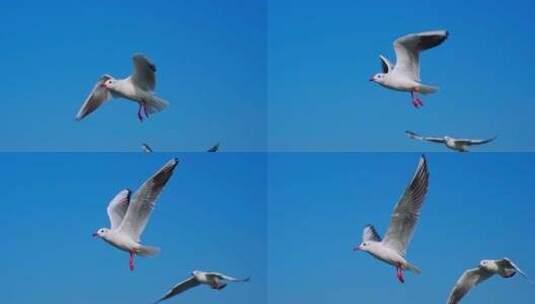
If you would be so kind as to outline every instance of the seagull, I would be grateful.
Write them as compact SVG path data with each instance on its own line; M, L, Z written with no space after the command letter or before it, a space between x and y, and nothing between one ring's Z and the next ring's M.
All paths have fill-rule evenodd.
M448 136L440 137L427 137L421 136L413 132L409 131L404 131L411 139L420 140L444 144L448 148L461 152L468 152L468 147L472 145L479 145L488 143L496 139L496 136L491 138L485 139L461 139Z
M142 109L147 118L153 113L161 111L168 105L167 101L161 99L153 95L156 81L155 77L156 67L148 58L141 54L134 54L132 58L133 60L134 71L132 75L124 79L116 79L108 74L104 74L100 78L76 115L76 120L81 120L99 107L106 101L112 98L124 98L139 103L138 117L140 121L143 121Z
M368 80L378 83L384 87L395 90L402 91L407 91L411 93L412 101L413 106L417 108L424 105L422 101L418 96L418 93L428 94L436 92L439 88L420 83L419 52L438 46L446 40L449 34L446 30L441 30L424 32L410 34L400 37L394 41L394 46L396 57L396 64L394 65L383 55L379 55L381 62L383 72L376 74Z
M189 278L179 283L174 286L160 299L156 303L163 301L201 284L207 285L216 290L222 290L227 284L227 282L245 282L249 281L249 278L242 279L238 279L225 275L221 273L213 272L207 272L195 270Z
M148 153L153 152L153 150L148 144L144 143L142 143L142 147L143 151Z
M473 288L482 282L497 274L504 278L511 278L518 272L532 284L534 283L529 280L525 273L520 270L509 258L504 258L499 260L482 260L478 267L466 270L457 281L449 296L447 303L450 304L456 304Z
M377 259L392 265L396 268L396 276L401 283L404 283L403 271L408 270L417 274L421 272L418 268L407 261L405 257L408 246L419 215L419 211L423 203L427 192L429 175L425 157L422 155L414 176L399 201L395 206L392 215L390 226L383 239L379 235L373 225L368 225L364 227L362 238L362 243L354 247L354 251L363 251L368 253Z
M100 228L92 235L102 239L111 245L121 250L128 252L130 257L129 262L129 267L132 272L134 269L134 258L136 254L142 256L151 256L155 255L159 252L158 248L146 246L140 244L140 237L144 229L148 222L151 212L160 193L172 175L174 170L178 163L177 159L171 159L158 171L141 186L131 198L131 191L127 189L120 191L112 200L109 204L107 211L111 224L111 228Z
M218 143L216 144L207 150L207 152L217 152L219 149L220 143Z

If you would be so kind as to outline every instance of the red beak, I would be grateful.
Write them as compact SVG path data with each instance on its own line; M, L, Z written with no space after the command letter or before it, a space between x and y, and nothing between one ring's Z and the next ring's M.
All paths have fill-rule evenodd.
M353 251L361 251L360 247L357 245L358 246L354 246Z
M93 237L97 237L99 235L97 233L93 233L92 235Z
M374 81L374 78L372 76L370 79L369 77L369 81Z

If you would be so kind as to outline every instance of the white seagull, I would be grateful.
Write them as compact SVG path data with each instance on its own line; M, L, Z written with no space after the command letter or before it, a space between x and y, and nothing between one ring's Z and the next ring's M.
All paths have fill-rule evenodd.
M163 301L194 287L204 284L209 286L213 289L220 290L227 286L227 282L245 282L249 281L249 278L241 279L234 278L221 273L213 272L207 272L195 270L189 278L179 283L174 286L160 299L156 303Z
M509 258L504 258L499 260L482 260L477 268L467 270L463 273L456 283L449 296L447 303L450 304L456 304L473 288L482 282L496 274L498 274L504 278L511 278L518 272L532 284L534 283L528 279L525 273L520 270Z
M218 143L208 149L207 152L217 152L219 150L220 144L221 143Z
M385 235L383 241L372 225L368 225L364 228L362 238L362 243L353 249L363 251L382 261L395 266L396 270L396 276L401 283L404 283L403 271L406 270L419 274L420 270L405 259L406 252L414 230L422 206L427 192L429 176L426 159L422 156L417 167L416 172L401 198L394 208L389 229Z
M433 137L421 136L413 132L409 131L405 131L408 136L412 139L444 144L447 148L458 151L463 152L468 152L468 147L474 145L479 145L488 143L496 139L496 136L492 138L484 139L464 139L456 138L449 136L437 137Z
M78 112L75 119L79 121L94 111L106 101L112 98L123 98L139 103L138 117L141 122L143 119L142 110L146 117L153 113L163 110L168 104L168 103L152 94L155 87L156 81L155 75L156 69L155 65L147 58L143 55L139 54L134 54L133 61L134 71L132 75L124 79L117 79L107 74L103 75L98 81Z
M423 51L439 45L446 40L448 36L448 32L444 30L439 30L410 34L403 36L394 41L394 46L396 57L396 64L394 65L387 60L383 55L379 55L382 65L383 72L375 74L370 80L379 84L384 87L400 91L406 91L411 92L412 102L413 106L417 108L424 105L422 101L417 94L420 93L426 94L436 92L439 88L422 84L420 80L419 53Z
M159 252L158 248L146 246L140 244L140 237L148 222L151 212L160 193L172 175L174 170L178 163L177 159L173 159L168 162L139 188L131 199L131 191L127 189L123 190L116 195L109 204L107 211L111 224L111 228L100 228L92 235L102 239L113 246L121 250L128 252L130 256L129 263L130 270L134 271L134 258L136 254L142 256L153 256Z

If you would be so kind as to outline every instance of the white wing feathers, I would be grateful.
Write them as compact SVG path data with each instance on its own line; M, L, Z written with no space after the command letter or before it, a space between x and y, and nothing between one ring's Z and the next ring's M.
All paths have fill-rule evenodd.
M400 200L395 206L392 216L390 225L384 237L383 243L387 246L396 250L402 255L405 255L415 226L428 189L428 184L429 174L427 166L427 161L423 155L420 160L415 174Z
M131 191L127 189L124 189L117 194L108 205L107 211L110 221L112 230L119 227L127 211L129 204Z
M109 75L105 74L98 80L93 89L86 99L76 115L76 120L80 120L82 119L94 111L99 107L107 100L108 100L112 97L110 91L106 87L102 86L108 79L112 79L113 77Z
M139 242L139 238L147 223L156 200L164 187L172 175L173 172L178 163L177 159L173 159L169 161L137 190L131 199L131 202L123 221L120 226L119 229L128 235L135 241Z
M135 54L132 59L133 59L134 72L131 78L135 85L142 89L146 91L153 91L155 87L156 79L155 77L156 67L148 58L143 55L139 54Z
M362 240L365 241L373 241L380 242L381 240L381 238L377 232L373 225L366 225L363 230Z
M474 287L485 280L489 278L494 274L488 272L482 268L478 267L478 268L469 269L463 273L456 283L450 294L448 298L447 304L456 304Z

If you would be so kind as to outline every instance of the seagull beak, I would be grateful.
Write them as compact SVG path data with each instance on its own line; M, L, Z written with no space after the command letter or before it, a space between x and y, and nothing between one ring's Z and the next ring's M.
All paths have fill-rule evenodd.
M100 86L102 88L106 88L106 87L105 83L101 83Z
M98 234L96 232L92 234L92 237L98 237Z
M357 246L354 246L353 250L354 252L359 251L361 251L360 245L355 245Z

